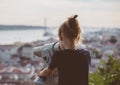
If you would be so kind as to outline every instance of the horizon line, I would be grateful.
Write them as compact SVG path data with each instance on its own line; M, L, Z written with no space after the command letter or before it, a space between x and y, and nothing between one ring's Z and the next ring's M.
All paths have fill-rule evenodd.
M0 26L23 26L30 27L28 26L35 27L45 27L42 25L30 25L18 24L0 24ZM119 28L120 30L120 27L116 27L112 26L114 27L102 26L81 26L79 27L90 28ZM56 26L46 26L49 27L58 27Z

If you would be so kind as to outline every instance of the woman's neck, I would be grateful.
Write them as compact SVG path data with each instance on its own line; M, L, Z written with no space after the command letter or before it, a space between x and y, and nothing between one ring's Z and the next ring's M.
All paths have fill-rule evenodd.
M62 43L61 42L60 47L62 50L66 49L70 49L75 50L76 48L75 44L71 42L67 43Z

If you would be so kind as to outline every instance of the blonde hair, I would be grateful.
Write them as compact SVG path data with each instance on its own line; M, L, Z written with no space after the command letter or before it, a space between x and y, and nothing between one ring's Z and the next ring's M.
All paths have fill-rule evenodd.
M58 31L58 35L60 36L62 32L64 36L68 39L74 41L78 41L76 42L81 41L82 41L81 28L80 28L78 20L76 19L78 16L79 15L75 15L73 16L68 18L60 27Z

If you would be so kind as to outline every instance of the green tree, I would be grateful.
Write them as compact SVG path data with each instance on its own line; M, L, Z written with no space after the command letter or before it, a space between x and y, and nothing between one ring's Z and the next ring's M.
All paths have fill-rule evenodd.
M113 56L109 56L109 59L106 61L102 60L104 61L102 61L103 65L102 67L98 67L97 71L95 73L91 73L89 77L90 79L89 78L90 82L90 85L120 85L120 59L117 59Z
M118 41L117 40L115 36L111 36L109 42L114 44Z

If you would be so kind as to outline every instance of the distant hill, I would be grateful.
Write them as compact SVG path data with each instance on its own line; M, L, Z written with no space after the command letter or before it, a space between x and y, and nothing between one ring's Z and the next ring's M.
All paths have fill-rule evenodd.
M20 25L0 25L0 30L21 30L34 29L44 29L44 27L42 26L32 26Z

